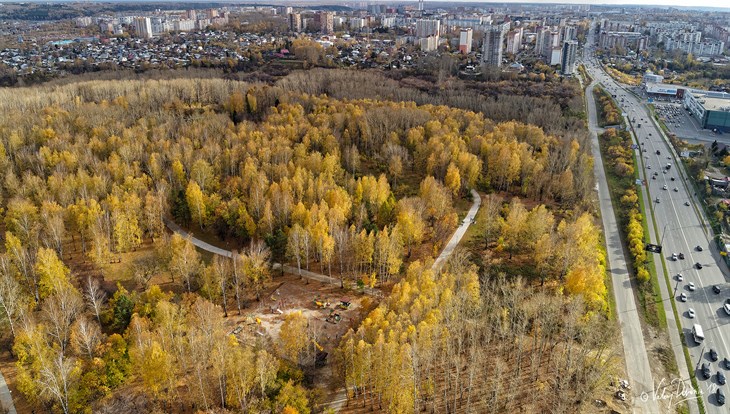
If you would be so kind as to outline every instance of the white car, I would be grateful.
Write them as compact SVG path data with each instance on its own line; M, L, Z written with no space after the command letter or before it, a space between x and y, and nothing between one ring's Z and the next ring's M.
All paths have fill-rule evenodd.
M664 185L663 186L663 190L667 190L667 188L668 188L666 184Z
M688 317L691 318L695 318L695 312L693 308L689 308L687 312Z
M683 275L680 273L681 274L677 274L676 279L681 282L682 280L683 282Z
M695 291L696 288L693 282L689 282L687 286L689 291Z
M686 293L682 292L679 297L679 299L681 302L685 302L687 301L687 297Z
M676 255L678 254L674 253L671 256L671 260L673 261L677 261L678 256Z

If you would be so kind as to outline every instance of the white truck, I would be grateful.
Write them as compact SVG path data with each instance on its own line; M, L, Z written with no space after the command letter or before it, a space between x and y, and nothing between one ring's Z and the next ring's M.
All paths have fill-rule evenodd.
M699 344L704 340L704 335L703 330L700 324L694 324L692 329L692 333L695 341L698 345Z

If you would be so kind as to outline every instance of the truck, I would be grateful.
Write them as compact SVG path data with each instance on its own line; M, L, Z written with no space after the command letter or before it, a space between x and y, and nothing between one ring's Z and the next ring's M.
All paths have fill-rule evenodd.
M704 335L703 330L700 324L694 324L692 330L692 334L696 343L699 344L704 341Z

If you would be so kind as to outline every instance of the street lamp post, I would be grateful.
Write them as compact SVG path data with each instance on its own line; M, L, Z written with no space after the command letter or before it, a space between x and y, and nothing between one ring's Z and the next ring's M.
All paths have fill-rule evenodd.
M664 227L662 233L662 235L660 241L660 246L663 245L663 240L666 230L667 227L669 223L666 223Z

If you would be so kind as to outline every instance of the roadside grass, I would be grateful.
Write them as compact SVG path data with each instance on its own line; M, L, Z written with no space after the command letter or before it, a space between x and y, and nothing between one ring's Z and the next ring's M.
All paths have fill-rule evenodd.
M649 236L649 226L645 212L647 207L651 210L651 206L645 205L643 197L644 187L635 185L635 180L639 178L638 171L642 162L632 151L632 161L634 169L633 177L619 177L614 171L613 166L608 164L606 153L608 144L599 137L599 147L604 156L602 157L612 203L617 208L613 209L617 214L617 221L619 225L619 232L622 242L622 247L626 256L633 259L627 246L626 217L617 212L621 212L619 200L628 188L635 188L638 198L638 205L641 216L641 222L644 234L644 242ZM645 265L649 275L649 283L637 283L637 296L642 315L648 324L659 329L666 329L667 324L656 268L653 256L647 255Z

